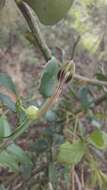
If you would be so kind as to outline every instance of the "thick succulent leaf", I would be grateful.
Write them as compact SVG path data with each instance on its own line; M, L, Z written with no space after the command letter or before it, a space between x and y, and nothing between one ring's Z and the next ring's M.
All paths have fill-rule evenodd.
M42 76L40 87L40 93L45 97L49 97L53 95L56 85L57 81L57 76L59 69L58 62L56 58L54 56L48 63L47 67L46 67L44 72Z

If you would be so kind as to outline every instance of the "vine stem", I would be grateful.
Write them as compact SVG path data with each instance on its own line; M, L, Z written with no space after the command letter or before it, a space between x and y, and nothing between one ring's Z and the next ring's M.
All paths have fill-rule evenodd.
M107 86L107 82L105 81L103 81L95 79L90 79L84 76L82 76L78 74L74 74L74 79L81 81L83 81L87 83L89 83L95 85L100 85Z
M75 179L78 186L78 190L83 190L81 182L78 175L74 169L74 171Z
M25 19L32 33L33 38L34 36L35 43L36 41L47 63L52 57L52 56L51 52L46 43L41 33L35 16L32 11L26 3L21 0L15 0L16 3L21 12ZM61 91L60 86L58 91L56 90L55 94L47 100L38 113L38 119L42 117L43 114L47 112L49 108L53 105L53 101L54 103L56 99L59 95Z
M27 4L21 0L15 0L16 3L21 12L25 19L30 29L32 34L35 41L38 45L42 53L44 58L45 58L46 62L50 60L52 56L51 52L46 43L42 35L36 19L36 17L33 13L33 12Z
M17 127L15 131L8 136L4 137L0 137L2 139L7 139L1 144L0 145L0 153L5 149L6 149L8 145L12 144L13 141L17 139L16 138L20 136L25 130L26 129L29 127L30 123L30 120L29 122L26 118L19 127Z
M49 189L49 190L53 190L53 187L51 182L48 183Z

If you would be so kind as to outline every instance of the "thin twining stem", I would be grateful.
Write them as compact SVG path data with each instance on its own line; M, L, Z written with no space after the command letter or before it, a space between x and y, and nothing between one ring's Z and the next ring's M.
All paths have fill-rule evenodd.
M74 79L81 81L83 81L90 84L96 85L100 85L107 86L107 81L102 81L95 79L90 79L84 76L82 76L78 74L74 74Z
M19 0L15 0L16 3L21 12L25 19L29 27L33 37L35 41L38 45L38 46L42 53L44 58L45 58L46 61L49 61L50 60L52 56L51 52L46 43L42 34L41 33L40 29L38 25L36 17L33 13L32 11L27 4L23 1Z

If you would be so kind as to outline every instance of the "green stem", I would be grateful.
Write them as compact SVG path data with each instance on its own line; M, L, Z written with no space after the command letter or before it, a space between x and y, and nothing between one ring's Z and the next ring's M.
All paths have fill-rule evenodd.
M26 118L21 125L17 128L16 129L15 131L8 136L4 137L0 137L0 139L8 139L6 140L1 144L0 145L0 152L7 148L8 145L12 143L12 141L16 140L16 138L17 138L29 127L30 123L30 120L29 122Z
M24 17L32 33L33 37L35 41L38 45L46 61L49 61L50 60L52 56L51 52L46 43L42 35L37 22L36 19L36 18L37 17L33 16L32 11L28 6L27 4L20 0L15 0L15 1L17 5Z
M84 76L78 75L80 74L75 74L74 77L75 80L82 81L89 84L96 85L107 86L107 81L103 81L95 79L90 79Z

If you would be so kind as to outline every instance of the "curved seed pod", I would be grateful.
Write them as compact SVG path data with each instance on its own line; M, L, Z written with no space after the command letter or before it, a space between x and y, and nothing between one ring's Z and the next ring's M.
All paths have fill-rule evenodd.
M75 73L75 65L72 59L69 63L64 64L60 70L59 71L57 76L59 81L63 82L62 81L65 83L68 83L71 79L72 81L73 76Z
M46 25L53 25L55 24L63 18L66 14L70 8L74 0L24 0L35 12L39 18L40 22Z

